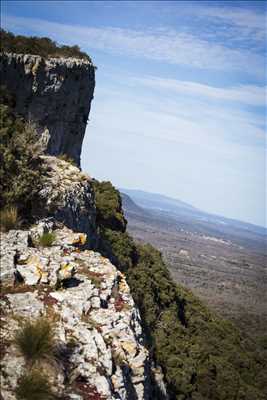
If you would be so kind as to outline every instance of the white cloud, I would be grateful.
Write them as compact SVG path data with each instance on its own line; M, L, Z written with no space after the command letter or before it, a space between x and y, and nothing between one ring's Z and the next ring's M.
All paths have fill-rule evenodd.
M201 7L201 10L198 9L198 15L202 16L215 18L219 20L227 22L233 25L264 31L265 23L265 18L264 14L257 13L251 10L246 9L242 8L220 7Z
M220 149L222 140L227 147L237 143L241 146L263 146L266 137L265 128L265 117L263 113L248 109L246 99L240 104L231 102L236 99L240 100L243 95L251 94L247 86L240 94L236 89L225 93L223 88L214 88L206 85L194 86L194 82L190 82L189 89L183 81L181 87L175 88L174 83L179 82L171 79L150 77L135 77L109 74L105 77L108 83L112 82L112 88L107 92L98 86L96 96L102 99L111 96L116 99L116 105L121 104L117 109L122 110L121 105L124 101L132 105L132 115L127 116L128 120L134 120L135 128L140 120L140 126L136 131L146 134L153 135L158 131L158 127L161 126L162 140L169 139L194 143L194 141L203 134L200 142L207 146L213 143ZM262 96L255 96L255 100L250 101L256 104L261 104ZM166 135L167 127L171 126L171 136ZM143 121L149 122L147 128L142 129ZM133 113L138 105L138 112ZM131 122L130 129L134 130ZM204 94L208 88L208 95ZM127 113L123 110L122 114Z
M266 42L266 27L265 12L255 12L254 10L243 7L239 7L237 8L226 6L225 3L219 6L213 6L211 2L208 7L200 2L192 7L184 7L182 11L185 15L189 15L197 21L204 23L205 26L202 26L203 34L211 25L211 30L214 30L214 25L217 29L213 33L218 39L222 40L224 38L242 46L243 47L250 47L253 42L253 49L259 45L264 47Z
M254 75L264 76L264 61L263 57L248 50L234 49L228 48L214 41L201 39L194 35L165 28L163 29L154 29L138 30L107 27L100 28L80 26L74 26L35 19L10 16L2 16L2 25L8 29L29 30L39 35L48 35L61 42L70 43L78 43L84 48L99 49L110 53L128 56L140 57L172 64L183 65L191 67L209 69L242 71Z
M129 74L137 74L134 62L127 74L122 70L118 72L119 65L113 60L98 71L96 92L83 149L83 165L91 173L104 179L111 179L121 186L128 186L129 181L134 186L153 191L160 185L162 192L194 203L194 198L199 198L199 207L204 206L212 211L231 214L233 209L239 210L240 204L248 204L249 199L254 202L250 209L251 221L262 223L261 201L264 184L264 118L258 110L249 111L245 106L262 106L264 102L264 92L262 87L254 85L235 85L227 88L190 81L182 76L177 80L147 75L130 79ZM214 70L219 71L224 83L225 71L236 71L232 78L239 82L239 72L246 72L264 78L264 58L252 51L226 47L233 42L218 43L217 31L213 36L214 24L209 32L210 39L200 39L200 33L182 33L179 25L175 31L166 27L159 29L124 29L109 27L73 26L34 19L2 16L2 26L17 32L48 36L62 43L79 44L85 50L101 49L106 53L152 60L190 67L208 69L207 77L213 77ZM234 31L244 40L246 28L245 16L239 17L231 15L225 10L224 21L228 22L226 32L230 38ZM248 29L258 34L257 21L250 19ZM246 219L249 215L241 212L233 216ZM214 15L215 20L222 21L218 11L218 16ZM212 14L205 21L213 20ZM194 80L199 71L195 70ZM145 74L153 74L149 69ZM155 93L154 88L161 92ZM195 24L196 31L199 27Z
M162 142L178 143L202 147L204 152L209 151L213 153L223 153L224 157L235 156L235 152L240 153L241 149L247 148L247 151L264 151L263 147L265 143L265 131L262 127L264 123L264 117L256 116L250 112L237 109L226 108L224 104L215 104L210 101L204 103L194 98L184 98L180 96L170 96L166 93L155 94L148 90L144 92L141 85L134 84L130 89L127 85L115 94L113 88L102 89L98 87L96 94L93 112L93 119L102 126L102 131L109 131L113 127L115 131L120 131L136 137L148 137L160 140ZM116 100L113 107L114 97ZM105 99L112 99L111 102Z
M134 78L134 81L151 88L158 89L165 89L169 91L174 92L180 95L188 95L193 96L196 98L201 97L215 100L236 102L248 105L265 107L266 101L266 87L253 85L242 85L234 87L225 88L212 86L190 81L184 81L172 79L156 77L154 76L148 76L143 78Z
M92 119L89 125L83 148L83 167L91 174L101 179L110 179L119 186L143 188L152 191L159 190L163 193L179 198L211 211L254 222L261 223L263 213L262 196L264 177L264 149L262 148L264 132L255 127L245 112L240 113L238 117L233 113L229 113L222 107L212 108L208 104L203 105L197 101L189 103L177 97L176 101L149 92L139 91L140 87L136 85L131 91L126 87L114 96L113 87L98 87L94 101ZM253 202L246 214L240 210L239 204L247 204ZM256 138L262 138L260 147L252 145Z

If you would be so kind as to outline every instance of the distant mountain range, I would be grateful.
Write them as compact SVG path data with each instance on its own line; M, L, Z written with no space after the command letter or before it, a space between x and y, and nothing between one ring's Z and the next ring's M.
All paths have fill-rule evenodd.
M167 211L176 213L179 209L179 212L184 211L192 211L190 212L198 211L196 208L189 204L179 200L171 198L167 196L160 194L151 193L140 190L121 189L122 192L127 194L139 205L145 208L150 208L158 210Z
M196 208L191 205L177 199L174 199L160 194L150 193L140 190L124 189L120 189L122 195L123 205L126 215L149 221L153 221L164 225L168 224L169 229L178 229L200 234L209 235L228 240L231 240L243 245L249 241L250 246L262 247L266 246L267 232L266 228L205 212Z

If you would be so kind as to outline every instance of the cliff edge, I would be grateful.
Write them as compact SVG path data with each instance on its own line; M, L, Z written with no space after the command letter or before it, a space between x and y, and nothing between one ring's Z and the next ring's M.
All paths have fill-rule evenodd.
M51 155L58 155L63 154L74 160L79 167L81 149L89 114L95 86L95 68L91 61L77 58L45 58L37 55L6 53L2 53L0 69L1 79L1 86L5 86L13 98L14 111L26 120L30 120L36 123L38 132L42 134L45 151Z
M0 108L1 120L0 167L1 285L0 301L1 333L0 353L1 365L1 400L56 400L190 400L263 400L266 383L264 354L253 354L253 348L232 324L219 318L202 304L190 291L174 283L160 253L152 246L134 242L127 232L120 195L110 182L99 182L87 176L72 162L71 158L79 164L81 147L94 87L94 68L89 59L55 58L5 52L2 56L2 83L12 95L10 105L5 90ZM29 118L35 121L47 154L42 154L39 137L32 124L26 123ZM34 38L42 42L49 43L47 38Z
M139 312L134 303L124 276L109 261L98 253L86 250L81 251L80 247L86 240L85 235L75 233L63 226L58 226L51 222L41 222L30 230L12 230L2 236L1 244L3 284L0 299L2 335L1 348L2 357L1 394L5 400L16 400L18 390L25 390L21 383L21 378L29 376L29 359L38 369L38 374L44 374L51 386L51 393L57 398L79 400L86 399L113 400L118 399L141 400L154 398L150 375L150 360L149 353L145 347ZM26 321L35 321L34 324L43 324L43 331L49 326L53 328L53 339L51 345L51 354L40 355L40 347L36 362L28 355L33 353L18 342L16 334ZM55 242L49 247L41 246L37 238L45 232L53 232ZM35 346L31 341L31 333L28 329L27 336L28 346ZM44 337L35 333L35 340L43 341Z

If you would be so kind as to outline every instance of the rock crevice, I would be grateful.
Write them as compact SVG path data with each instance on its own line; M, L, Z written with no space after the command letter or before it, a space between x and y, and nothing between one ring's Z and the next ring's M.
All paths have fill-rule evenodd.
M85 240L84 235L75 233L65 227L54 230L56 242L50 247L41 247L37 244L33 247L32 243L37 243L36 239L44 229L51 229L51 221L48 225L42 223L28 231L12 231L2 236L1 251L3 257L3 270L8 269L12 273L3 276L3 293L1 297L2 314L3 351L1 389L4 399L13 400L15 388L25 368L25 361L13 342L14 334L19 326L21 320L35 319L41 316L51 320L55 328L55 346L65 350L70 343L74 344L66 362L59 364L56 369L51 366L45 370L53 384L56 394L77 400L87 399L90 394L97 393L100 398L111 400L120 399L153 399L150 371L150 356L145 347L139 312L136 308L124 275L115 268L109 261L98 253L88 250L81 251L79 247ZM85 386L80 385L80 382L86 382ZM14 287L14 280L18 281Z

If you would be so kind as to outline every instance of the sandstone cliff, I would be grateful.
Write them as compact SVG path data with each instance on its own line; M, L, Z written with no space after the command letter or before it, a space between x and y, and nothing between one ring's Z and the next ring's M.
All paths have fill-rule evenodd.
M90 61L72 58L43 58L37 55L26 55L10 53L3 53L1 57L1 85L5 86L14 97L14 111L26 119L36 122L39 132L43 134L44 143L48 154L53 155L65 154L74 160L79 165L82 144L94 91L95 83L95 68Z

